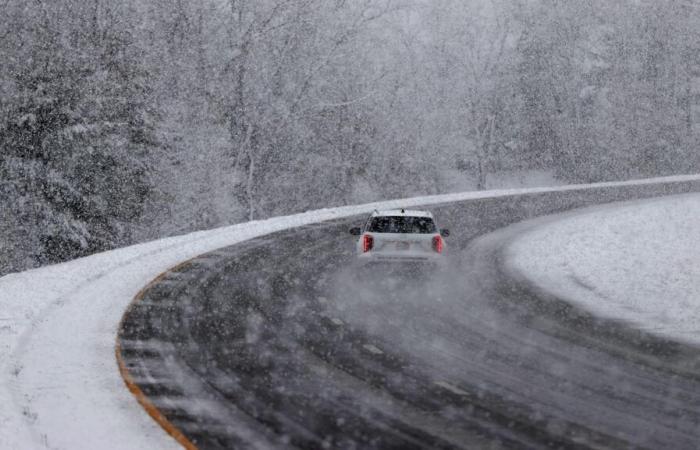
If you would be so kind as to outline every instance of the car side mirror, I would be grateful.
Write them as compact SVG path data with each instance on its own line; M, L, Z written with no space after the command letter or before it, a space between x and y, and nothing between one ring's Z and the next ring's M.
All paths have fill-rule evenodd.
M444 237L446 237L450 236L450 233L449 229L441 229L440 231L440 235Z
M359 227L354 227L349 230L350 234L354 236L358 236L362 234L361 228Z

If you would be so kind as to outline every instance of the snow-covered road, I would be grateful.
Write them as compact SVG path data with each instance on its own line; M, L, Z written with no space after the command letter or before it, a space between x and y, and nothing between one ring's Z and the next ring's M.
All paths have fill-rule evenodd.
M0 278L0 441L0 448L16 449L33 448L174 448L177 444L151 420L126 389L118 371L114 355L115 336L121 316L140 289L159 274L185 260L216 249L279 230L316 222L366 213L376 208L407 207L513 195L700 180L700 175L591 185L480 192L417 198L322 210L170 238L95 255L66 263L7 276Z
M677 196L596 207L576 212L533 229L512 243L508 250L510 267L539 287L596 315L610 317L629 322L634 327L664 337L700 345L700 230L697 225L700 214L700 195L688 194Z

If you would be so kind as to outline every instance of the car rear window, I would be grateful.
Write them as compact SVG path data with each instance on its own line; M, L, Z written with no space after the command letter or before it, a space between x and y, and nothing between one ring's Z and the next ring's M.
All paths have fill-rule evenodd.
M372 219L367 231L381 233L418 233L427 234L436 232L436 228L435 224L431 218L427 217L397 216L380 216Z

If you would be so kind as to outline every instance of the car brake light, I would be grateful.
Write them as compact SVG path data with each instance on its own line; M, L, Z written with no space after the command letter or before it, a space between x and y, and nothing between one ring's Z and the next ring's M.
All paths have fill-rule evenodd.
M442 253L443 249L443 241L441 237L442 236L435 236L432 241L433 245L433 250L437 252L438 253Z
M363 252L366 252L365 253L369 251L373 248L374 240L372 236L371 235L365 234L363 237Z

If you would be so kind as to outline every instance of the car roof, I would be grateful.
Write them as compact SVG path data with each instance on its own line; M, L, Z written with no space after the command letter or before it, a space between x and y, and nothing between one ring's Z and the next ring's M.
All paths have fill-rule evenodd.
M420 217L433 218L433 214L428 211L415 210L397 209L391 210L374 211L371 217L384 216L397 216Z

